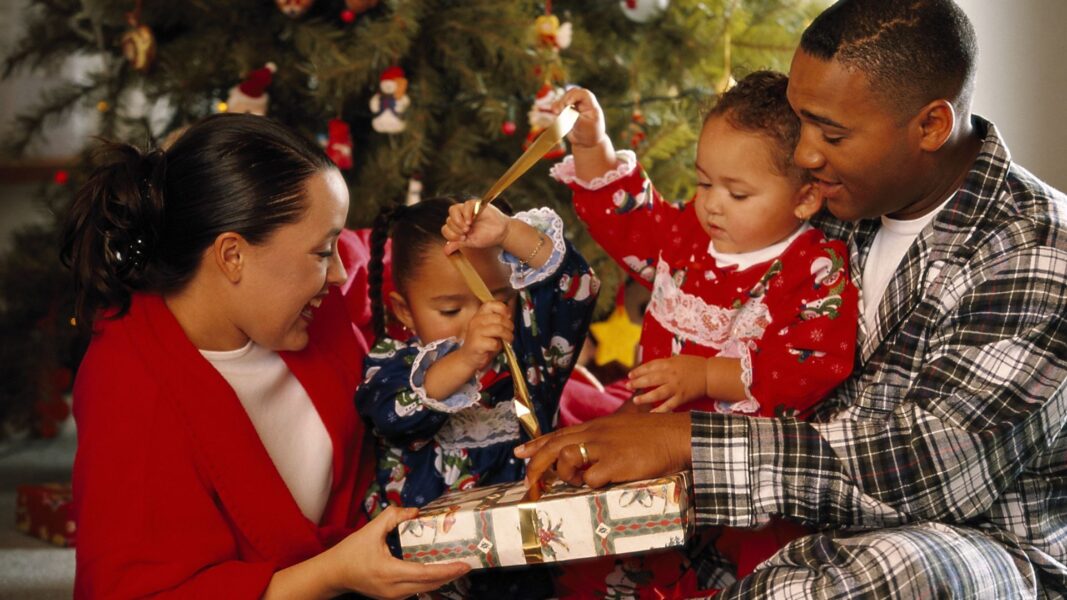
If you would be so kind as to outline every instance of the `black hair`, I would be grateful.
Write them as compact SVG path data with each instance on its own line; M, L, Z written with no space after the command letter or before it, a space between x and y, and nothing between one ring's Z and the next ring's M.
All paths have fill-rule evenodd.
M793 160L793 154L800 135L800 121L791 108L786 95L788 76L778 72L764 70L751 73L722 95L704 118L705 123L713 117L722 116L733 128L766 137L772 144L772 158L778 171L781 175L800 180L804 178L806 171L797 167Z
M968 17L952 0L840 0L815 19L801 37L800 47L803 51L822 60L834 60L864 73L872 90L901 115L909 115L928 102L942 98L951 101L959 114L969 112L978 49L975 33Z
M61 260L73 270L76 302L75 313L78 324L89 331L100 312L115 309L114 318L127 313L133 293L140 291L164 294L180 291L193 277L205 251L222 232L236 232L253 244L263 243L281 226L298 221L306 211L307 179L334 166L318 146L277 122L259 116L224 113L207 117L189 127L169 148L144 152L128 144L106 143L93 154L97 165L86 184L77 192L64 228Z
M391 266L393 283L398 292L403 294L407 283L417 274L421 259L432 248L445 243L441 230L447 220L450 207L473 198L463 195L441 195L424 199L418 203L410 206L398 205L390 206L381 210L373 223L370 237L371 255L368 270L368 281L372 312L372 323L375 336L379 339L386 335L386 311L383 290L385 242L391 238ZM498 199L492 204L506 214L511 214L511 209L504 200Z

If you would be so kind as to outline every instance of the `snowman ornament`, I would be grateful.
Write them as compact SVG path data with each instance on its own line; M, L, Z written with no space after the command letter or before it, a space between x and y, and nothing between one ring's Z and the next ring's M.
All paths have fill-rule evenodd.
M410 105L410 98L406 95L407 81L404 71L399 66L393 66L385 70L380 77L379 90L371 99L369 105L371 111L375 115L372 120L372 128L379 133L394 134L404 131L406 124L404 116Z
M523 145L523 149L527 149L540 134L555 121L558 115L552 108L557 98L562 97L564 89L554 87L549 84L544 84L537 93L532 106L528 113L529 132ZM550 149L542 158L548 159L560 158L566 154L566 147L562 139L559 144Z
M619 4L625 16L631 20L638 23L646 23L659 17L667 8L669 4L669 0L621 0Z

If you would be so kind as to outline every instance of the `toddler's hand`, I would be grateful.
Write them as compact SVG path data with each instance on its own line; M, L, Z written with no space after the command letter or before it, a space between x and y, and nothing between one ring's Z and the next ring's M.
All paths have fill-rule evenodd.
M649 390L634 397L633 402L638 405L661 403L651 412L669 412L679 406L707 395L707 359L694 356L680 355L669 358L654 360L634 368L629 374L628 388L632 390Z
M485 369L503 348L502 342L512 343L514 336L514 323L507 305L498 301L483 303L467 325L459 351L470 367L477 371Z
M568 90L553 104L553 110L559 113L566 105L573 105L579 113L579 117L574 127L568 135L568 138L574 146L592 147L598 145L606 136L606 128L604 114L594 94L587 89L576 87Z
M483 206L476 220L474 216L475 199L450 206L448 219L440 232L446 241L445 252L449 254L462 247L484 248L500 246L507 237L511 219L492 205Z

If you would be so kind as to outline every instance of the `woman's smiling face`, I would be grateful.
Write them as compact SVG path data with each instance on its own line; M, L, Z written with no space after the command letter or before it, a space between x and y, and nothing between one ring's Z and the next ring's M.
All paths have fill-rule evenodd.
M258 344L277 351L293 351L303 349L308 343L308 325L314 319L315 311L327 294L330 285L340 285L348 278L337 251L337 241L346 220L349 206L348 190L343 178L336 169L325 169L310 177L306 185L306 210L301 219L294 223L280 227L261 245L246 245L241 280L238 286L241 306L236 310L235 325L249 338Z

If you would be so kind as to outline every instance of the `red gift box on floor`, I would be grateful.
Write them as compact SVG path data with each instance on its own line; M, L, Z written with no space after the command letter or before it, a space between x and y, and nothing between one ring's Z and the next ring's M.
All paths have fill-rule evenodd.
M51 484L22 485L17 488L16 525L19 530L58 546L73 547L75 543L76 526L72 514L72 493L70 484Z

